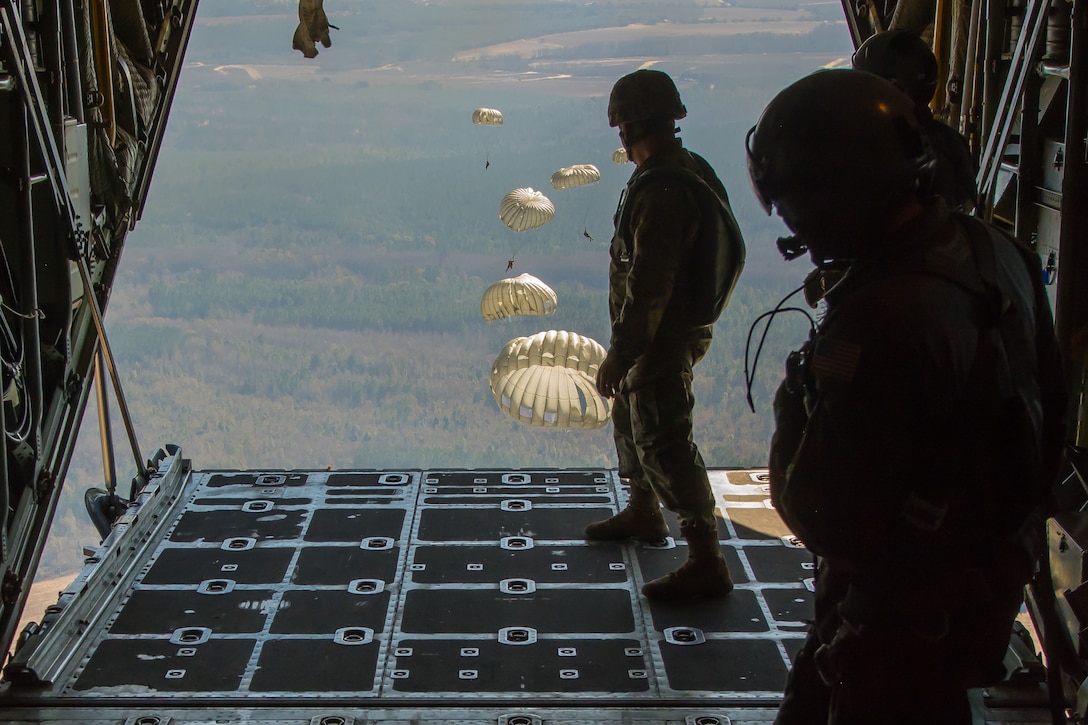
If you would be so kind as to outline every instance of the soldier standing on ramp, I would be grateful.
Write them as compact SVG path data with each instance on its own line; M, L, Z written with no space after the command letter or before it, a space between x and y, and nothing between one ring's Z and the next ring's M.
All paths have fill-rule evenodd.
M639 70L620 79L613 87L608 107L609 124L619 128L620 140L636 167L619 202L611 248L609 273L611 334L610 349L596 376L599 393L614 399L613 422L620 476L629 480L632 494L628 506L615 517L589 525L584 532L588 540L661 540L669 533L660 505L676 513L688 548L688 559L678 570L645 584L642 591L647 598L664 600L724 596L734 588L719 544L714 500L704 463L692 436L692 369L710 347L713 325L728 299L744 264L744 244L730 208L727 193L710 164L683 147L674 123L687 115L671 77L657 70Z

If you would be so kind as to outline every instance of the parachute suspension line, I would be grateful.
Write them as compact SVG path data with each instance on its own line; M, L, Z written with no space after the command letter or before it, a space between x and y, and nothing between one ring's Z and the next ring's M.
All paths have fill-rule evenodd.
M509 271L513 269L516 257L516 256L520 251L523 245L520 241L516 246L512 246L509 257L506 263L506 270Z
M810 332L814 332L816 328L815 320L807 310L799 307L784 307L785 303L792 297L804 289L804 284L782 298L773 309L758 316L753 322L748 332L745 348L745 365L746 399L750 409L754 414L755 408L752 393L752 387L759 358L772 321L776 315L785 312L798 312L802 314L808 319L810 326ZM753 334L757 325L763 318L768 318L753 357L750 373L748 363L751 343Z
M503 126L503 115L500 110L492 108L481 107L476 109L472 115L472 121L473 125L482 126ZM489 152L490 148L490 144L485 144L485 171L490 168Z
M599 169L594 164L577 164L561 168L551 175L551 185L554 190L566 190L593 184L599 182L601 177ZM588 230L589 200L588 197L582 202L583 216L583 236L590 241L594 241Z
M589 242L595 242L594 237L588 232L588 219L590 211L587 198L584 210L583 217L583 226L584 228L582 234L585 239Z

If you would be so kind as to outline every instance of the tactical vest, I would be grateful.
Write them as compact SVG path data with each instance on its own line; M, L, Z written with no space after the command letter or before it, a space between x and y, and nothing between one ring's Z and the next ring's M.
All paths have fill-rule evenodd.
M698 205L701 222L699 235L694 241L690 259L686 266L690 289L686 290L688 306L687 320L693 328L713 325L727 304L745 263L745 246L741 232L727 201L721 198L696 172L681 166L660 166L648 170L631 180L615 216L615 237L613 241L630 258L632 250L631 213L632 202L650 182L666 183L677 182L689 190Z
M866 273L865 286L903 275L938 276L962 290L975 302L977 348L960 390L961 404L944 420L918 421L939 439L955 443L955 458L943 461L940 475L918 475L909 491L888 492L903 497L899 515L916 532L928 531L927 545L915 539L916 554L930 559L944 551L944 564L953 567L1003 551L1002 545L1021 546L1021 527L1030 512L1044 502L1054 483L1049 462L1054 411L1047 410L1043 376L1051 370L1040 365L1046 353L1039 345L1049 337L1038 328L1040 305L1046 305L1038 257L1017 242L973 218L957 214L956 221L965 232L971 255L952 265L947 258L920 257ZM830 311L824 325L834 325L834 311ZM822 527L827 533L836 527L829 524ZM813 342L819 346L819 331Z
M970 216L957 217L967 232L978 277L974 280L948 278L982 300L980 345L968 384L973 398L992 401L990 410L977 412L974 419L980 426L997 419L1002 421L998 440L979 441L980 451L964 451L965 457L976 456L975 460L993 460L995 451L1003 452L1004 467L994 463L973 472L958 495L951 496L953 505L961 508L960 520L948 522L954 527L958 523L962 533L974 532L981 540L1000 541L1016 531L1028 512L1043 503L1055 483L1049 475L1047 436L1048 424L1044 401L1040 372L1042 331L1036 329L1039 305L1047 305L1038 256L1018 242ZM999 260L1001 244L1015 259Z

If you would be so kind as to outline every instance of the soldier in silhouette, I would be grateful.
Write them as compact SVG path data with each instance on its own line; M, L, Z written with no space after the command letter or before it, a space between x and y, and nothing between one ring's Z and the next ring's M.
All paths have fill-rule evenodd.
M826 293L826 312L809 341L787 360L787 374L773 402L776 425L769 460L772 501L788 526L818 558L814 624L793 665L776 722L780 725L860 723L962 725L973 722L968 691L1004 679L1003 659L1041 539L1042 511L1053 491L1063 439L1065 394L1060 360L1037 255L991 225L950 209L944 198L930 194L926 184L935 161L909 97L877 75L849 69L812 73L777 94L748 135L747 150L752 185L767 213L774 209L795 234L792 251L806 250L815 264L848 267L845 277Z
M674 123L687 115L672 78L658 70L639 70L620 79L613 87L608 106L609 124L617 128L628 158L636 164L616 213L609 272L610 347L597 375L598 392L614 399L612 418L620 475L630 481L631 498L627 507L613 518L591 524L585 530L587 540L662 540L668 533L660 503L677 514L688 556L679 569L645 584L641 592L649 599L669 600L725 596L734 586L719 544L715 504L704 463L692 436L693 368L710 347L713 323L722 308L704 310L701 293L721 290L725 297L713 296L723 307L744 263L744 247L724 188L711 166L701 157L684 148Z

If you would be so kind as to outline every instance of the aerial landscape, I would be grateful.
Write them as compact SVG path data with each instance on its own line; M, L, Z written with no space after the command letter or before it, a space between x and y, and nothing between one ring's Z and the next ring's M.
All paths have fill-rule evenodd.
M291 48L298 3L249 0L219 0L201 5L147 204L127 243L105 319L140 444L146 456L165 443L178 443L197 469L574 467L615 465L610 429L549 429L520 424L498 408L488 383L493 361L508 340L549 329L574 331L608 345L607 259L616 202L633 167L612 161L619 141L604 115L609 89L618 77L643 66L664 70L675 78L690 116L678 123L686 146L706 157L719 171L746 239L749 259L731 303L718 323L713 348L696 370L696 441L711 467L762 467L772 427L770 405L786 353L805 338L810 321L797 311L776 317L755 365L765 322L753 323L799 285L808 269L804 260L782 262L773 244L785 227L762 213L748 186L743 136L777 89L817 68L848 63L851 45L838 3L606 1L598 2L451 0L426 2L327 2L332 44L310 60ZM98 537L83 511L82 492L103 480L98 425L90 404L39 578L73 573ZM559 303L551 315L484 320L480 298L491 283L527 272L554 288ZM549 223L520 233L503 226L498 214L503 194L524 186L545 192L557 210ZM577 188L553 189L552 172L574 164L594 164L601 180ZM502 126L473 125L472 112L479 107L502 109ZM123 488L133 466L118 445L118 472ZM114 440L125 440L114 413Z

